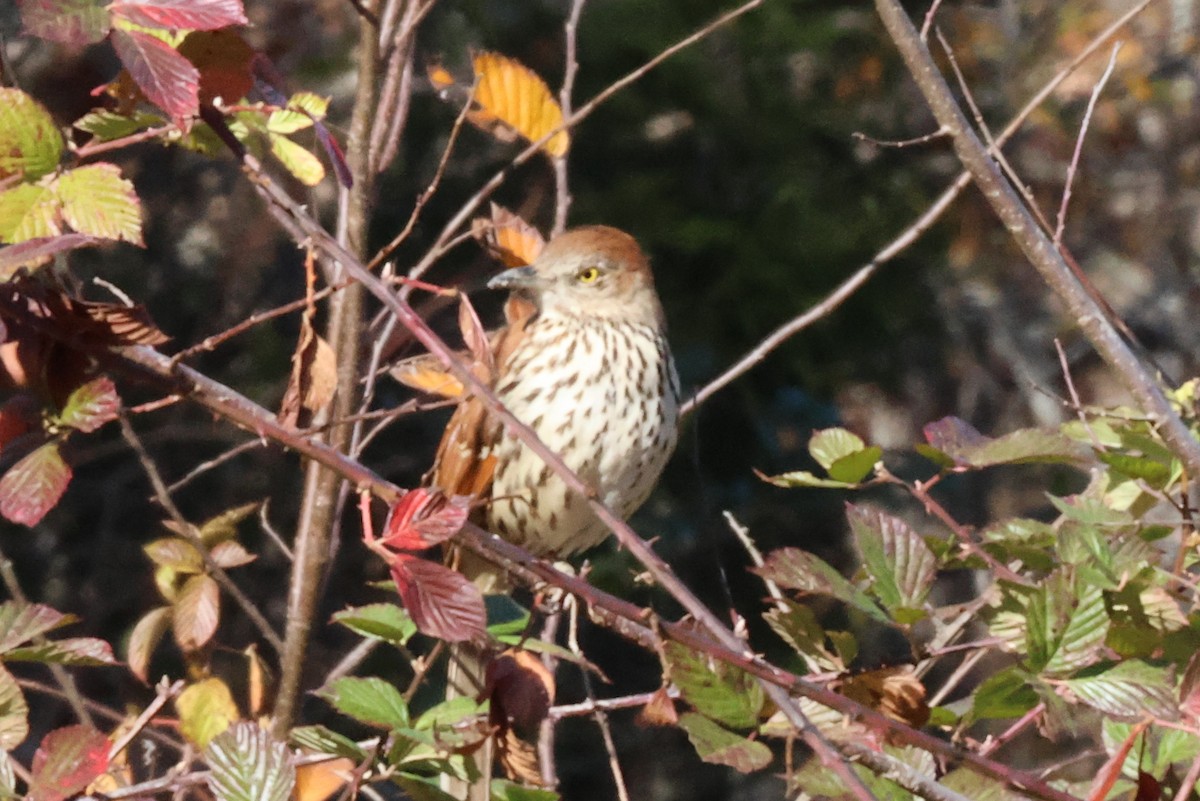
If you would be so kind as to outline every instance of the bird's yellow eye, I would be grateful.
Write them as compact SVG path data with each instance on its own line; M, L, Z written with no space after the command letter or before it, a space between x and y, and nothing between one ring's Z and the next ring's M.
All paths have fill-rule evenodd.
M596 282L600 276L600 270L596 267L586 267L577 274L577 280L584 284L591 284Z

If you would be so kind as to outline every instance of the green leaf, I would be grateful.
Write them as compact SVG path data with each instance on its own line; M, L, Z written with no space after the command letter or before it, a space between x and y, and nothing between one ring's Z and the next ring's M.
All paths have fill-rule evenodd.
M1027 675L1015 668L1008 668L992 676L979 685L974 694L970 718L974 720L1012 718L1021 716L1037 705L1040 699L1037 693L1031 685Z
M22 184L0 192L0 243L12 244L39 238L56 236L62 233L60 207L53 187L33 184Z
M3 657L5 661L26 661L47 664L59 664L71 666L101 666L118 664L112 653L111 646L102 639L82 637L50 641L39 644L15 648L5 653Z
M91 111L75 122L73 126L77 129L93 135L96 141L105 142L119 139L149 128L165 124L166 120L161 116L144 112L136 112L130 115L126 115L102 109Z
M228 685L219 678L211 677L186 687L174 701L180 720L180 731L188 741L202 749L206 747L219 735L228 730L231 725L240 718L240 713Z
M1161 489L1167 485L1173 475L1172 466L1150 458L1112 451L1098 452L1097 457L1115 470L1131 478L1142 479L1153 487Z
M70 45L81 46L101 41L110 29L110 15L105 0L59 0L43 2L26 2L20 3L22 21L27 32L39 37Z
M965 768L955 768L939 779L939 784L972 801L1008 801L1015 798L1003 783L995 779L981 775L975 771Z
M796 548L781 548L769 554L762 566L751 570L783 587L798 591L832 596L858 609L877 621L891 623L890 619L867 595L844 578L835 568L809 552Z
M826 648L826 633L809 607L789 600L778 601L775 606L764 614L764 618L774 631L799 654L811 661L814 668L819 671L838 672L846 669L846 665Z
M58 418L59 424L87 433L91 433L107 423L117 418L120 406L120 400L112 380L105 376L100 376L77 388L70 394Z
M1166 719L1174 719L1177 715L1177 704L1174 687L1165 670L1138 660L1128 660L1101 671L1077 676L1063 681L1064 685L1077 695L1083 702L1110 714L1125 716L1140 716L1147 714Z
M25 740L29 733L28 716L29 711L27 703L16 680L7 669L0 665L0 753L14 750Z
M1064 673L1093 663L1103 645L1109 629L1109 619L1101 588L1093 584L1085 583L1077 588L1078 595L1067 614L1065 627L1057 638L1057 645L1043 671L1048 674Z
M321 182L326 174L321 161L304 147L279 134L268 133L272 153L296 179L306 186L315 186Z
M34 756L27 801L61 801L80 792L108 769L110 742L104 734L89 726L75 725L54 730L45 736Z
M15 175L21 175L25 181L33 181L55 170L59 164L63 147L63 138L48 111L29 95L18 89L0 87L0 179Z
M1021 429L994 439L985 436L961 419L954 417L947 417L927 425L924 430L929 445L953 459L956 465L978 468L1007 464L1043 463L1077 463L1092 459L1091 449L1071 439L1060 431L1041 429Z
M61 613L48 606L18 601L6 601L0 604L0 657L4 656L7 652L31 640L56 628L77 621L74 616Z
M319 725L310 725L293 728L289 734L289 738L292 743L313 752L344 757L360 762L367 757L367 752L351 739L339 733Z
M772 754L769 748L760 742L753 741L725 729L716 723L700 714L688 712L680 716L679 725L683 729L702 760L709 763L731 767L743 773L750 773L764 768L771 763Z
M212 548L224 542L236 539L238 532L238 526L257 512L262 506L261 502L256 501L237 506L227 510L204 521L199 527L199 535L201 540L207 547Z
M392 685L379 678L343 677L320 691L319 695L327 700L340 712L365 724L387 729L405 728L409 726L410 720L408 706L401 693Z
M491 801L556 801L560 798L559 794L549 790L528 787L503 779L493 779L491 785Z
M105 239L124 241L143 246L140 201L131 182L121 177L119 168L111 164L102 163L82 166L66 172L57 178L55 186L63 218L77 232Z
M937 560L922 538L901 519L878 510L847 504L847 515L866 570L872 579L871 590L892 614L902 610L920 609L937 574Z
M816 432L810 440L808 448L811 455L827 472L832 480L856 484L870 474L882 455L882 449L875 446L867 447L861 438L844 428L831 428Z
M442 790L438 784L438 779L407 773L398 773L391 780L404 791L404 797L413 801L457 801L454 796ZM493 800L497 797L493 795Z
M786 488L809 487L817 488L846 489L856 488L858 484L826 478L819 477L808 471L794 471L774 476L767 476L758 472L760 478L774 485Z
M395 604L379 603L365 606L351 608L335 613L332 617L333 621L346 627L363 637L380 640L397 645L404 645L416 632L416 627L405 610Z
M667 642L663 650L670 667L670 676L686 700L701 713L733 728L747 729L756 726L764 703L764 693L758 681L742 670L710 659L704 654L677 643Z
M206 751L206 757L211 769L209 787L218 801L288 801L295 784L295 767L285 744L275 740L255 723L239 722L212 740Z

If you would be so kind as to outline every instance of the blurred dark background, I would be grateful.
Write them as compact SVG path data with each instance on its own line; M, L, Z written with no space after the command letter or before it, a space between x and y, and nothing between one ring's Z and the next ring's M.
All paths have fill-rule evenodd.
M651 253L685 387L698 389L774 329L818 301L911 223L958 173L957 162L941 140L902 148L881 145L935 130L869 4L772 2L680 53L605 104L575 132L570 158L573 223L602 222L630 230ZM794 338L692 415L675 461L634 525L715 609L749 617L757 647L784 661L787 654L759 622L763 589L745 570L748 558L720 515L727 509L749 528L761 550L799 544L848 569L841 492L773 489L752 474L813 467L805 448L811 430L840 423L886 449L892 470L918 477L933 468L909 454L925 423L955 413L988 434L1063 420L1064 385L1053 340L1060 337L1084 402L1119 403L1122 395L973 190L968 189L940 223L833 314ZM1184 4L1157 3L1124 30L1116 70L1093 114L1076 181L1064 241L1174 381L1195 375L1196 246L1200 238L1196 30ZM73 255L70 268L85 281L96 275L127 290L183 348L303 292L302 256L271 221L231 160L144 144L113 155L145 203L146 249L118 246ZM5 525L0 542L29 596L84 618L74 630L122 643L139 615L159 602L142 545L164 533L144 472L111 426L76 444L76 478L62 502L35 531ZM1126 3L1073 0L946 1L937 17L989 126L998 131L1031 95L1126 7ZM250 41L271 57L291 86L333 96L330 120L342 139L353 93L356 22L351 4L337 0L248 1ZM478 2L440 3L420 30L420 56L464 67L473 48L495 50L523 61L556 87L563 70L561 2ZM729 7L713 1L596 0L585 7L579 34L578 103ZM632 797L646 799L776 798L783 786L768 776L746 777L699 763L680 732L640 729L622 712L614 719ZM22 36L15 8L3 4L0 20L10 73L66 126L94 105L90 90L114 77L118 66L106 43L77 52ZM1051 220L1056 212L1083 111L1109 51L1105 47L1043 105L1005 152ZM294 524L302 474L294 455L256 448L186 485L175 500L195 522L247 501L268 500L267 517L287 539ZM372 241L379 247L400 230L434 173L456 114L420 80L400 158L379 182ZM295 316L261 326L191 363L270 408L281 399L298 330ZM168 481L248 437L183 402L134 421ZM516 151L469 127L412 238L397 255L399 272L413 264L455 209ZM1005 471L1000 479L945 482L943 501L970 525L1044 504L1045 474ZM402 418L368 448L364 461L401 485L413 485L428 466L447 411ZM591 722L571 721L560 732L562 791L570 799L613 798L598 733ZM358 524L348 517L320 613L388 597L365 583L386 577L381 564L357 543ZM605 632L588 630L587 651L615 682L605 693L648 691L658 686L658 664ZM247 523L243 537L260 559L234 574L281 626L288 565L261 529ZM553 174L537 158L508 181L494 199L546 229L553 214ZM591 554L593 581L607 589L674 615L671 603L632 579L637 566L610 547ZM429 277L438 283L476 283L495 266L470 243L451 252ZM119 670L82 671L84 691L117 706L147 694ZM309 659L311 688L355 641L345 631L321 624ZM218 640L236 651L256 639L253 630L228 602ZM67 722L66 708L34 698L35 730ZM910 514L926 533L939 528L897 497L877 492L866 499ZM303 199L332 221L336 191L329 180ZM397 656L377 653L363 672L405 679ZM412 395L384 379L377 405L396 406ZM155 672L179 673L168 644L154 661ZM577 679L564 670L561 700L578 700ZM328 707L313 698L304 709L309 721L328 718ZM154 397L147 388L123 385L128 404ZM452 314L435 319L450 332Z

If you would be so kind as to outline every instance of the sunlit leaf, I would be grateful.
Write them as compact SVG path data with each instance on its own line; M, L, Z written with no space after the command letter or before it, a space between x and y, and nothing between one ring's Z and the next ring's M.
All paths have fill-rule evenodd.
M221 543L236 538L240 524L255 514L262 506L261 502L255 501L230 508L204 521L199 527L199 535L202 542L210 548L214 548Z
M400 554L391 562L391 574L405 607L422 633L451 642L459 642L482 636L486 629L485 607L479 589L461 574L433 561Z
M816 616L808 606L784 600L764 614L764 618L775 632L807 660L811 661L813 668L817 670L839 672L846 669L846 665L825 647L826 632L817 620Z
M495 132L497 124L516 133L533 143L563 124L562 111L544 81L531 70L515 60L496 53L482 52L474 57L473 64L477 82L473 101L479 108L471 118L474 123ZM543 144L544 152L559 159L566 154L569 146L569 134L565 131L560 131Z
M27 703L16 680L7 669L0 665L0 751L13 751L25 740L29 733L28 716L29 711Z
M241 0L119 0L109 6L113 15L138 25L155 28L198 30L211 30L228 26L248 24Z
M135 112L131 114L123 114L104 109L95 109L74 122L73 126L77 129L93 135L97 141L105 142L119 139L149 128L162 125L167 121L159 115L146 112Z
M1174 686L1163 668L1155 667L1139 660L1128 660L1105 669L1063 680L1063 684L1087 704L1109 714L1125 716L1140 716L1146 714L1169 720L1177 717L1177 709Z
M108 769L110 743L105 735L92 727L84 725L75 725L54 730L45 736L33 758L28 797L29 801L62 801L84 789L93 780Z
M395 604L379 603L347 609L334 614L332 620L363 636L403 646L416 631L416 626L405 610Z
M157 565L169 568L177 572L189 574L195 574L203 572L204 568L203 556L194 544L180 537L165 537L151 542L143 547L144 552Z
M167 113L178 126L186 127L187 121L198 113L199 72L186 58L160 39L137 30L128 31L117 29L112 32L112 43L122 63L149 100Z
M41 38L72 45L85 45L101 41L109 30L110 22L105 0L18 0L23 26L28 33Z
M858 486L854 483L817 476L809 471L792 471L771 477L755 470L756 475L761 479L777 486L788 488L808 487L813 488L844 489L852 489Z
M171 618L171 607L163 606L154 609L144 615L135 626L130 636L127 648L127 662L132 673L144 682L148 682L148 672L151 656L170 626Z
M272 153L294 177L306 186L315 186L321 182L325 176L324 166L318 158L305 148L282 135L269 132L268 136Z
M937 572L937 560L922 538L902 519L872 508L847 504L847 516L866 569L872 580L871 590L893 614L902 609L917 609L923 604Z
M72 471L62 457L57 442L49 442L32 451L8 470L0 480L0 515L11 521L32 527L42 520L45 514L57 504L71 480Z
M764 693L758 681L742 670L712 659L705 654L669 641L663 648L669 665L671 678L679 688L683 698L702 714L732 728L748 729L755 726L764 703Z
M233 541L223 541L214 546L210 552L210 557L215 564L224 569L230 569L246 565L256 560L256 555L249 553L240 543Z
M882 449L876 446L867 446L860 437L843 428L831 428L816 432L810 440L808 448L811 455L827 472L832 480L854 484L860 482L870 474L882 455Z
M0 656L25 643L60 626L66 625L77 620L74 616L64 614L48 606L16 601L6 601L0 604Z
M293 744L313 752L341 756L354 760L358 762L366 758L366 751L350 738L319 725L294 727L289 734L290 740Z
M1045 674L1064 673L1092 663L1103 646L1109 630L1109 618L1103 593L1099 586L1085 583L1077 588L1077 596L1073 601L1072 606L1054 652L1044 669Z
M328 701L340 712L365 724L386 729L407 727L410 721L408 707L401 693L392 685L378 678L343 677L320 691L320 695Z
M57 640L15 648L4 654L5 661L23 661L74 666L97 666L118 664L107 641L96 638L80 637Z
M831 596L849 604L876 620L890 623L890 619L867 595L844 578L835 568L809 552L796 548L781 548L768 555L763 566L753 571L785 588L804 592Z
M1038 462L1051 462L1079 463L1093 458L1091 449L1056 430L1021 429L993 439L985 436L961 419L954 417L947 417L924 426L924 432L929 444L954 460L957 465L978 468L1007 464L1018 464Z
M545 246L545 239L537 229L522 218L498 204L492 203L490 219L484 218L476 220L472 226L472 233L487 249L507 267L516 267L532 264Z
M694 713L684 713L679 720L680 727L684 730L700 758L706 762L731 767L743 773L748 773L763 769L770 764L772 758L771 749L759 742L749 740L724 728L700 714Z
M141 204L131 182L121 177L119 168L111 164L90 164L70 170L57 177L55 186L64 220L79 233L107 239L125 241L142 246Z
M204 646L214 635L219 621L220 609L220 598L218 586L215 580L207 575L193 575L186 580L175 601L173 615L173 629L176 641L184 651L194 651Z
M469 499L459 496L449 497L436 489L416 488L406 493L391 508L381 539L382 543L393 549L404 550L422 550L444 542L458 533L466 522L469 511Z
M22 184L0 192L0 243L18 243L30 240L57 236L62 232L60 208L56 194L52 186Z
M0 87L0 178L21 174L25 181L33 181L57 169L62 154L63 138L48 111L29 95L19 89Z
M269 734L254 723L242 722L232 726L225 732L213 739L206 750L206 758L212 770L208 785L218 801L288 801L295 785L295 767L285 744L274 740Z
M303 764L296 767L296 781L293 801L324 801L340 790L356 777L355 769L357 762L344 757L320 762Z
M186 687L175 700L175 707L179 714L181 732L188 741L203 749L217 736L226 731L241 716L228 686L219 678L211 677Z
M99 376L73 391L67 400L58 417L60 424L88 433L117 418L120 407L120 400L113 382L106 376Z
M291 97L286 108L272 111L268 117L266 127L268 131L279 134L289 134L312 127L315 120L323 119L327 112L329 99L309 92L300 92Z

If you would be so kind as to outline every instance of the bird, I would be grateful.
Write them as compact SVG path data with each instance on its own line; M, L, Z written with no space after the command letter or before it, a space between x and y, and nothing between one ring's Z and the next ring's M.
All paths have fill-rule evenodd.
M571 229L551 239L529 265L513 267L492 277L487 287L510 292L504 307L505 325L490 338L488 358L475 369L500 402L573 470L609 509L623 519L633 514L649 496L678 442L681 388L666 334L666 321L646 255L632 236L611 226L591 225ZM468 495L477 499L475 523L540 557L566 558L598 545L611 533L587 502L473 395L461 400L441 439L428 481L448 495ZM486 653L468 644L456 646L448 677L448 693L479 695ZM505 578L487 562L459 553L458 566L486 593L506 590ZM491 756L487 751L477 758L485 780L470 787L454 786L451 791L458 797L485 798Z

